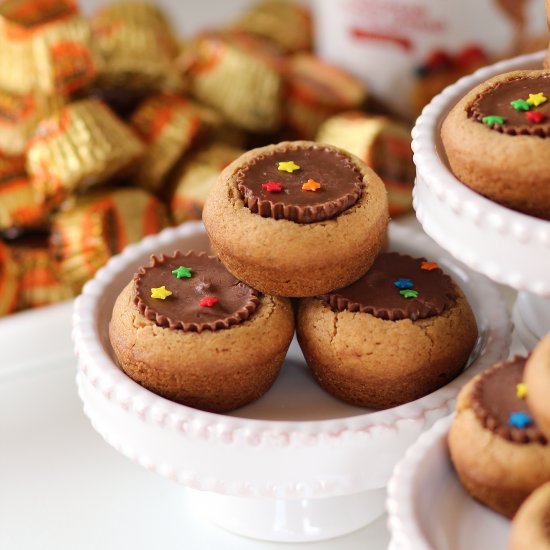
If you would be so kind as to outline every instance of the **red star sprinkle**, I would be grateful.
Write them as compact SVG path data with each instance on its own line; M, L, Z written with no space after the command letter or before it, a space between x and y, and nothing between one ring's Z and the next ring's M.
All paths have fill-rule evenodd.
M262 188L266 190L268 192L272 192L276 193L281 192L283 188L283 184L276 182L270 181L262 184Z
M546 118L544 114L539 111L530 111L526 112L526 118L530 121L535 123L539 123L543 122Z
M429 262L425 261L421 263L421 269L429 271L436 269L439 267L437 263L435 262Z
M217 297L213 296L205 296L200 300L199 305L203 307L212 307L219 301Z

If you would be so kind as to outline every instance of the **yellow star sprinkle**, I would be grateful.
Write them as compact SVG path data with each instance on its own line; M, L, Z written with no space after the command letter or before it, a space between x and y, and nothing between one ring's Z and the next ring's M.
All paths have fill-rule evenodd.
M283 162L278 162L278 170L281 171L285 171L291 173L296 170L300 170L300 166L295 163L292 161L281 161Z
M527 103L536 107L547 101L547 99L541 91L540 93L534 94L529 93L529 98L527 99Z
M516 394L518 398L523 399L526 397L527 393L527 387L525 383L518 383L516 386Z
M173 295L171 291L166 289L166 288L163 284L163 286L156 288L151 288L151 298L160 299L165 300L167 296Z
M307 182L302 185L302 190L311 191L315 191L321 187L320 183L317 182L312 179L308 179Z

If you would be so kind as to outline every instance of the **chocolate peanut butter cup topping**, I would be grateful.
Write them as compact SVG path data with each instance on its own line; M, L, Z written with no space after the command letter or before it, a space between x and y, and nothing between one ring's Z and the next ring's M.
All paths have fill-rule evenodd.
M515 443L530 443L537 442L545 445L547 441L535 422L525 399L528 389L522 381L526 358L517 356L510 360L495 366L485 372L479 377L472 390L471 405L476 416L484 427L503 438Z
M304 224L325 221L340 214L355 204L360 197L363 189L362 174L354 164L351 158L340 152L327 147L312 144L308 146L296 146L280 147L259 155L236 172L237 185L243 202L252 212L264 217L287 220Z
M513 136L518 135L531 135L544 138L550 136L550 72L548 76L524 77L499 82L479 94L469 108L468 115L475 120L486 125L495 131Z
M378 318L394 321L404 319L416 320L438 315L456 303L456 293L450 277L444 273L435 262L429 262L422 258L417 258L393 252L380 254L367 273L357 281L349 286L320 297L335 310L368 313Z
M140 268L134 277L134 301L140 313L159 326L196 332L224 329L242 322L249 318L257 309L259 302L258 293L231 275L216 256L209 256L204 252L197 254L191 251L185 254L178 252L171 256L151 257L151 265Z

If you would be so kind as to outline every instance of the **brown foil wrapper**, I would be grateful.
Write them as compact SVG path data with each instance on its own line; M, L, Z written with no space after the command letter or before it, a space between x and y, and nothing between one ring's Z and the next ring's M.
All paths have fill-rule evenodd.
M0 154L0 230L5 230L15 227L21 228L38 226L45 223L48 212L47 208L42 204L36 191L25 169L25 156L8 156Z
M267 132L276 130L280 125L282 117L282 98L283 82L281 72L285 63L280 54L261 40L241 34L219 34L209 33L199 37L188 47L184 67L191 91L199 100L219 110L230 123L246 130L257 132Z
M141 240L144 236L156 233L170 224L165 206L156 198L143 190L135 188L124 188L91 192L75 199L53 217L51 243L61 279L74 291L79 292L84 283L94 275L97 270L105 264L110 257L120 252L126 245Z
M150 191L156 191L161 189L166 175L179 159L194 143L198 135L206 130L210 122L222 123L215 113L179 96L163 94L150 97L141 104L131 118L131 125L147 146L146 152L136 167L135 180L138 185Z
M130 128L117 118L107 106L96 100L85 100L69 104L51 117L41 122L30 142L27 158L27 168L38 192L44 202L58 203L73 191L80 190L104 181L122 172L131 166L144 152L143 144Z
M11 313L17 309L19 292L19 269L14 257L13 252L7 244L0 240L0 316Z
M301 139L313 139L322 123L328 118L340 112L358 108L366 100L367 90L362 82L352 75L339 68L329 64L310 54L304 53L290 57L286 77L285 120L288 126L293 129Z
M23 95L31 93L54 94L67 94L86 86L95 78L97 67L97 60L91 45L91 36L89 23L78 14L75 2L68 0L8 0L0 4L0 89Z
M312 17L310 11L304 6L298 3L282 0L265 0L254 5L247 11L234 23L234 28L260 36L273 42L285 52L290 53L306 50L311 50L313 39Z
M49 116L65 104L64 96L58 94L53 96L27 95L18 95L0 90L0 152L10 155L21 155L25 153L29 140L40 120Z
M74 297L75 293L70 287L62 283L58 275L52 252L49 246L47 234L24 236L9 243L20 270L19 282L20 286L18 305L19 310L44 306L60 302Z
M167 20L158 7L151 3L141 2L120 2L100 9L91 20L93 39L101 61L97 83L100 88L122 88L138 90L181 92L183 81L174 61L178 53L177 41Z
M244 153L242 149L221 143L213 143L194 154L189 158L185 159L177 168L172 181L173 189L170 204L171 213L175 223L181 223L191 220L200 220L202 216L202 210L210 189L222 170L234 160Z
M385 183L388 194L390 216L395 216L410 212L412 207L412 191L415 175L415 169L412 157L410 130L407 126L386 117L378 116L370 116L360 112L349 112L334 116L326 121L320 128L316 138L316 142L331 144L342 148L356 155L375 171Z

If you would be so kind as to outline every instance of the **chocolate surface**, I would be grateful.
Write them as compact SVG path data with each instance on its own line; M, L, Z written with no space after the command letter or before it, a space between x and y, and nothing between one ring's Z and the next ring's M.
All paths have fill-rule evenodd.
M523 381L523 373L526 359L522 357L514 357L514 358L483 373L473 387L471 401L474 413L483 426L499 436L515 443L528 443L537 442L543 444L547 443L546 439L535 422L524 428L518 428L509 424L510 414L515 413L526 413L533 418L525 398L517 397L517 385Z
M471 105L468 115L475 120L486 125L492 130L509 135L532 135L547 138L550 134L550 73L548 77L521 78L499 83L480 94ZM516 110L510 103L519 99L527 100L530 94L537 94L542 92L548 100L538 106L532 105L528 111ZM483 118L489 116L499 116L505 119L503 124L497 123L490 126L483 122ZM540 122L530 121L527 117L527 113L541 113L544 119Z
M427 260L393 252L381 254L366 274L357 281L349 286L320 297L335 310L367 313L382 319L394 321L404 319L416 320L438 315L456 303L456 293L451 279L439 267L429 270L420 267ZM419 294L415 297L407 298L401 294L400 290L412 290ZM401 288L394 283L400 280L408 280L411 284L405 284L406 288Z
M313 145L308 147L289 147L260 155L236 172L238 189L245 204L252 212L264 217L271 217L275 219L284 219L300 223L311 223L323 221L336 216L355 204L361 195L363 186L361 174L350 158L341 153L325 147ZM278 169L279 163L292 161L300 167L292 173ZM269 182L281 183L282 187L281 192L270 192L261 186ZM321 185L316 191L303 190L301 186L311 179Z
M149 266L140 268L134 277L134 301L141 314L161 327L198 332L228 328L249 318L257 308L259 301L257 292L238 280L228 272L218 258L201 253L197 255L193 252L183 254L177 252L172 256L153 257ZM164 299L151 298L151 289L163 286L172 293ZM180 267L191 268L190 277L178 277L171 272ZM213 297L217 299L216 303L210 307L200 304L201 300L207 297Z

